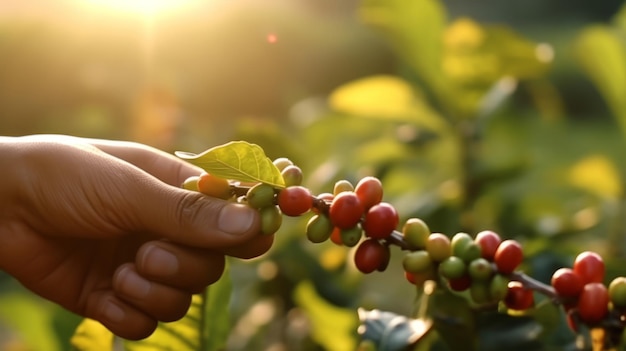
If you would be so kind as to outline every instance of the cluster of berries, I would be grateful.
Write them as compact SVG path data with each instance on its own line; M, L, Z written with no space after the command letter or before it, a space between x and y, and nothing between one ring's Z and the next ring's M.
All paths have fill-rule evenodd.
M623 321L626 317L626 277L615 277L607 287L604 283L605 275L605 267L602 257L597 253L590 251L586 251L579 254L575 259L572 267L563 267L555 271L551 280L551 284L567 314L569 325L576 332L578 321L590 326L601 324L610 313L615 314L616 320Z
M355 185L346 180L336 181L332 193L323 193L315 196L305 187L301 185L303 177L301 169L284 157L273 162L282 175L285 185L279 188L266 183L242 184L205 173L185 180L183 187L214 197L244 203L260 211L263 234L273 234L281 227L283 215L296 217L312 212L306 227L306 236L312 243L321 243L329 240L338 245L355 248L353 257L356 268L366 274L387 269L390 258L390 245L394 244L406 251L402 262L406 279L412 284L420 285L429 280L443 279L452 291L467 292L473 303L482 305L502 303L511 310L525 310L534 306L534 293L515 273L524 258L521 244L514 239L502 240L497 233L488 230L480 232L474 237L467 233L459 232L450 237L441 233L433 233L420 218L409 218L399 229L399 215L392 205L383 201L383 188L379 179L369 176L363 178ZM605 269L601 255L587 251L577 255L572 268L559 268L552 276L551 284L555 298L565 308L572 330L580 323L590 326L601 324L610 314L615 314L617 320L626 320L626 277L615 278L608 287L603 284Z

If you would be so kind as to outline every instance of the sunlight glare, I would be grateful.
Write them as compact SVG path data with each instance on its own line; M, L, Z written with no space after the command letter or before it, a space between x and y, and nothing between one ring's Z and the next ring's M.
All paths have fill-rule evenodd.
M91 5L105 7L119 11L137 13L135 14L153 15L157 13L161 13L179 7L187 2L182 0L87 0Z

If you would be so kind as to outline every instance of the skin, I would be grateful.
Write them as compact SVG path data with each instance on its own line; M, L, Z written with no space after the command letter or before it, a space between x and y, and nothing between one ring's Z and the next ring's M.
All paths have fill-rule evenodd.
M0 137L0 263L0 269L11 275L35 293L79 315L99 321L118 336L129 339L141 339L151 335L159 321L173 321L182 318L188 309L192 295L218 280L223 273L225 256L251 258L264 254L270 247L274 237L260 234L260 219L257 211L248 207L181 189L180 185L187 177L200 174L201 170L163 152L141 144L53 135L39 135L20 137Z

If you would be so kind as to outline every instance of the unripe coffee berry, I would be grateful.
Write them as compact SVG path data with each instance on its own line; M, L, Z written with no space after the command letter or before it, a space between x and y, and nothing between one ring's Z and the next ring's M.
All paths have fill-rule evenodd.
M471 261L468 267L468 271L473 281L486 281L490 279L494 274L494 270L491 263L485 259L481 257Z
M261 233L268 235L274 234L281 227L282 223L282 214L277 206L269 206L260 209L261 225Z
M613 279L609 285L608 290L609 296L611 301L616 308L622 309L626 307L626 277L617 277Z
M451 256L441 262L438 268L439 272L444 278L451 279L457 279L463 277L467 272L467 266L463 260L455 256Z
M198 191L208 196L223 199L229 199L231 196L231 192L230 185L227 179L221 178L205 172L200 175L197 181L197 185Z
M250 188L247 192L246 199L248 206L258 209L267 207L274 206L275 202L275 191L273 186L265 183L258 183Z
M298 166L294 165L287 165L281 172L285 185L286 186L293 186L302 184L303 176L302 170Z
M306 226L306 235L309 241L313 243L320 243L325 241L329 239L333 230L333 226L328 217L324 215L320 214L319 215L315 215L310 218Z
M403 238L410 250L424 249L426 245L427 240L431 233L430 229L424 221L418 218L410 218L404 223L402 230Z
M426 243L426 249L433 261L437 262L441 262L450 257L452 252L451 247L450 239L445 235L441 233L432 233L429 237Z
M434 266L433 262L430 256L426 251L421 250L407 253L404 258L402 263L405 271L413 273L418 273L427 271L433 268Z

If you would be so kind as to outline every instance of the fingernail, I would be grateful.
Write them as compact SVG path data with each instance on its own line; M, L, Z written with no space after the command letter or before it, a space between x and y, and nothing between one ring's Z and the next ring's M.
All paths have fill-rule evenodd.
M121 308L115 303L111 301L107 301L104 306L102 311L103 317L112 322L121 322L123 321L125 317L125 313L122 308Z
M120 292L126 295L136 298L145 298L148 294L150 290L151 286L150 282L140 276L134 271L128 267L119 272L119 288Z
M150 275L159 276L171 276L177 274L179 269L179 265L178 258L171 253L157 246L154 245L149 247L144 255L142 266L143 270Z
M218 227L221 231L236 235L242 234L250 230L250 228L254 222L255 214L254 210L243 204L236 204L228 204L221 209L219 216L218 223Z

